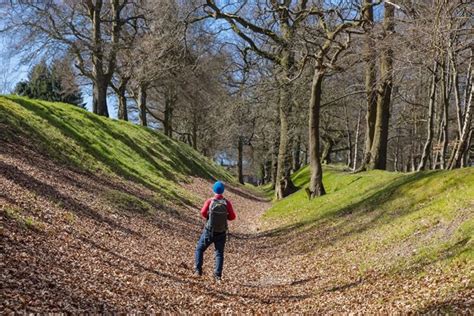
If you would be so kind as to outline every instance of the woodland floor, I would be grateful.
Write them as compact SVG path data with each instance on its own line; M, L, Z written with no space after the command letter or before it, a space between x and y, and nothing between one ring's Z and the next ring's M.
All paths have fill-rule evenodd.
M214 254L212 247L206 252L204 277L195 279L192 274L194 248L202 227L198 211L200 205L156 206L152 190L136 183L100 174L86 173L70 168L65 169L25 147L0 144L0 207L1 211L0 246L0 312L77 312L84 311L107 312L157 312L161 311L198 313L219 312L244 312L377 313L436 312L442 310L469 314L474 306L472 287L466 286L463 290L451 292L449 283L463 284L469 282L469 277L455 270L441 271L434 267L426 267L422 276L418 272L398 274L365 271L363 276L345 255L356 252L359 245L343 243L328 239L327 228L303 231L260 231L260 215L271 205L262 198L236 188L228 188L226 195L234 204L238 219L230 225L231 235L226 248L223 282L215 283L212 278ZM201 197L202 203L210 194L210 183L198 178L182 186ZM119 203L110 198L110 192L123 193L154 205L151 210L132 199Z

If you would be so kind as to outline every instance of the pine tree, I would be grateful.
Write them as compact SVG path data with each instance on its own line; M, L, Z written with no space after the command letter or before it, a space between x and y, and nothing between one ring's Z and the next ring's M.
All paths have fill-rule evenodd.
M16 94L29 97L35 99L39 99L49 101L54 101L68 103L84 108L85 106L80 89L75 80L75 76L68 62L65 60L55 60L50 68L44 60L34 66L28 75L28 80L19 82L16 86L14 92Z
M61 59L54 61L51 67L52 88L59 101L76 105L83 108L86 106L83 100L82 93L75 79L75 75L71 67L71 65L68 59Z

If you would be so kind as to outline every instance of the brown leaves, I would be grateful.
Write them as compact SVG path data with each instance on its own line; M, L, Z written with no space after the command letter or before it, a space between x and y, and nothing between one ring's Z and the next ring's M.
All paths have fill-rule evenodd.
M259 217L270 204L238 188L229 188L225 195L232 201L237 214L237 220L230 224L231 237L226 246L223 283L215 283L212 277L214 254L212 245L205 254L204 277L197 279L192 276L194 261L194 248L202 226L197 208L175 207L175 212L160 212L158 208L151 214L122 213L113 203L100 198L100 192L121 191L144 200L154 194L148 189L135 183L121 179L90 175L59 167L43 157L10 153L1 156L2 164L0 206L1 210L0 311L5 312L132 312L249 313L380 313L433 312L451 309L455 312L466 311L472 304L473 290L466 272L469 268L469 262L447 269L432 266L424 267L423 275L406 273L394 275L377 270L364 270L347 255L359 252L361 245L340 243L322 245L321 232L316 227L306 232L290 232L278 235L265 233L257 234L259 227ZM13 209L45 226L44 232L26 229L6 214L8 209ZM210 183L199 178L182 186L203 200L212 195Z

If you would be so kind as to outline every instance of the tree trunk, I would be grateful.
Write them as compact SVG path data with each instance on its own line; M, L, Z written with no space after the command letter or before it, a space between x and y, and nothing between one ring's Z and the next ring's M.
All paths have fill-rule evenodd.
M289 120L288 134L287 155L286 154L285 168L284 177L286 178L290 178L293 171L293 161L294 141L295 141L290 122Z
M108 80L104 73L103 57L101 31L101 12L103 1L99 0L91 7L90 16L92 23L92 39L96 49L92 52L92 74L94 79L93 88L93 112L99 115L108 117L109 116L107 104L107 90L110 80Z
M290 109L291 97L289 91L289 87L285 82L280 89L279 111L280 119L280 130L279 147L277 163L275 194L276 199L281 199L285 197L285 189L281 184L287 184L290 186L292 185L291 180L288 176L287 172L287 168L292 168L288 164L288 145L289 141L288 132L288 120ZM285 182L283 180L287 178Z
M432 169L435 170L438 168L438 164L440 149L442 137L442 133L443 123L442 113L437 113L436 117L437 116L439 124L437 124L437 128L436 135L437 135L436 140L436 147L433 151L431 165L432 165ZM439 112L441 111L436 111Z
M272 181L272 162L273 161L269 160L265 162L265 183L268 183Z
M360 167L360 171L365 170L370 160L371 151L374 135L376 119L377 103L376 78L376 55L374 42L371 36L370 30L367 30L365 34L365 39L364 56L366 60L365 77L365 86L367 103L365 145L364 157ZM367 10L365 11L364 18L371 26L373 23L373 5ZM372 4L372 0L365 0L365 4L370 5Z
M400 137L399 132L398 130L398 135L396 136L397 142L396 140L396 145L394 157L393 168L395 172L399 171L398 166L399 162L402 161L403 163L403 154L400 153ZM402 156L400 159L400 155Z
M308 165L308 146L305 145L305 149L303 153L304 155L304 157L303 162L304 166Z
M441 141L440 164L440 169L446 169L446 160L448 141L448 119L449 95L448 91L449 81L449 71L446 69L449 67L449 63L445 63L442 68L442 122L441 135L442 143Z
M276 188L278 161L278 154L279 148L278 150L279 144L279 135L274 135L274 140L272 145L271 162L271 170L270 177L271 175L272 188L274 189Z
M360 126L361 110L359 110L357 122L356 132L355 139L355 143L354 154L352 170L355 171L357 167L358 153L359 136L360 130Z
M287 78L292 77L292 70L294 63L294 52L289 49L289 46L294 34L290 26L284 21L288 21L288 16L284 17L282 15L282 34L287 44L283 47L279 63L282 70L282 78L279 78L280 90L279 108L280 122L280 136L277 166L275 193L276 200L285 197L285 192L289 192L281 185L284 183L290 188L294 188L294 186L289 175L291 168L291 155L288 154L288 148L289 138L288 134L289 130L288 126L292 103L290 91L290 83L287 82Z
M435 60L430 90L430 94L428 114L427 137L423 149L422 154L419 165L417 170L420 171L425 169L427 165L427 161L430 151L433 139L434 125L434 108L436 100L436 94L437 74L437 70L438 64Z
M198 113L194 113L193 119L192 122L192 128L191 135L192 145L193 149L197 150L198 146L197 142L198 140L198 126L199 122L198 117Z
M463 121L463 115L461 105L459 87L459 79L456 62L452 50L450 50L450 59L452 70L452 78L454 91L455 101L456 110L457 122L457 131L458 139L459 139L462 133Z
M98 80L93 86L93 112L99 115L109 117L108 109L107 104L107 84L102 80Z
M334 145L334 141L330 138L326 138L324 142L323 140L324 145L323 147L323 151L321 155L321 162L324 164L328 164L332 163L331 159L331 155L332 149Z
M461 167L464 156L466 150L469 150L468 145L468 141L470 144L470 139L467 137L472 136L471 129L471 124L473 108L472 99L474 92L474 84L471 84L471 87L468 100L466 105L464 121L461 137L456 147L456 151L453 162L450 167L450 169Z
M238 175L238 179L239 183L244 184L243 173L243 141L242 137L239 136L238 143L238 159L237 163Z
M470 160L470 155L471 151L474 152L473 144L474 138L474 128L471 127L471 130L468 137L465 153L463 159L461 159L461 164L460 166L461 168L470 166L469 162Z
M319 151L320 139L319 127L321 98L322 92L322 85L324 74L317 66L314 72L311 88L311 96L309 104L309 147L310 165L311 175L309 189L310 198L326 194L322 180L323 173L321 164Z
M147 88L145 84L141 84L139 85L138 98L138 103L139 113L140 125L145 126L147 126L147 111L146 107L147 95Z
M261 163L260 164L260 172L261 176L260 183L258 184L263 185L266 183L266 161L265 161Z
M301 153L301 137L299 134L296 139L293 151L293 171L297 171L301 166L300 151Z
M344 104L344 109L346 128L347 142L348 146L347 165L350 168L352 165L352 161L353 155L352 150L353 146L352 141L352 135L349 122L349 118L347 110L347 106L348 105Z
M165 102L164 119L163 124L164 132L168 137L172 138L173 122L173 116L174 104L176 97L171 89L167 89L167 91L165 97Z
M118 109L118 119L128 121L128 114L127 103L126 92L127 84L129 80L129 78L122 78L119 87L114 89L118 97L119 104Z
M127 99L124 91L123 95L122 93L120 93L119 98L118 117L118 119L126 121L128 121L128 120Z
M376 122L369 166L370 169L386 169L388 138L389 126L390 108L392 88L393 49L390 46L382 50L380 71L382 82L377 99L377 105ZM385 3L384 8L384 20L383 24L386 40L393 31L394 33L394 7L390 4Z

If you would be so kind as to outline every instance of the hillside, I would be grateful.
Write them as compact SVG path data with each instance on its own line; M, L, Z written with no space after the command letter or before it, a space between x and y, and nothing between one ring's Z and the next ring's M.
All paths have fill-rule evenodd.
M378 171L350 174L337 167L327 167L325 171L325 183L328 194L320 198L309 201L305 192L301 190L276 204L263 216L269 220L275 220L278 224L277 231L294 230L302 231L331 224L331 231L336 235L327 235L326 238L351 242L357 240L364 244L367 255L375 261L374 254L382 250L399 248L400 252L407 251L415 255L408 258L420 261L441 259L447 257L454 259L474 259L474 168L459 169L452 171L432 171L410 174ZM303 187L309 183L309 168L305 167L292 176L297 186ZM409 257L403 256L384 264L399 265L398 259L405 260ZM401 255L395 251L396 256Z
M95 173L100 172L110 175L114 174L144 185L156 191L165 199L185 198L185 194L176 183L185 180L187 176L195 176L230 180L231 176L185 144L172 140L160 133L127 122L108 119L67 104L33 100L15 96L9 97L0 97L0 123L2 127L2 140L12 144L19 143L27 146L33 151L42 153L52 160L57 161L64 165ZM35 139L34 143L28 140Z
M268 313L274 312L323 314L334 313L390 313L469 312L473 307L474 168L409 174L374 171L352 175L337 167L326 167L324 180L328 192L327 196L309 201L302 189L281 201L270 204L257 189L247 190L235 185L230 175L189 147L146 128L97 116L72 106L13 97L0 97L0 256L0 312L109 312ZM210 185L216 177L227 182L226 196L232 200L239 218L230 225L231 236L226 247L224 281L219 284L212 280L212 248L206 252L205 276L199 280L192 276L194 247L203 224L197 211L211 192ZM304 168L292 176L297 186L303 187L309 179L308 169Z
M392 279L388 291L391 295L374 294L377 299L386 303L393 301L403 293L411 292L412 298L411 305L425 301L423 297L443 297L433 310L452 311L459 297L470 297L466 302L472 307L474 290L474 168L459 169L452 171L432 171L407 174L382 171L374 171L352 174L337 166L326 166L324 176L324 181L328 195L309 201L305 192L301 190L273 205L264 215L266 229L270 229L272 236L280 236L282 240L291 240L291 248L294 253L311 253L311 257L320 256L330 259L329 265L345 265L354 267L350 274L357 275L355 283L348 282L348 288L356 287L360 280L383 276ZM292 176L296 186L303 187L309 183L309 168L305 167ZM408 284L412 284L415 290L410 291Z
M228 173L185 144L172 140L157 132L128 123L104 118L67 104L46 102L11 96L0 98L0 203L2 250L1 255L2 311L20 310L120 310L120 306L143 307L139 301L118 303L113 301L119 290L132 296L133 289L127 285L137 272L158 269L163 271L161 278L177 279L176 269L189 273L192 260L191 251L180 253L179 249L186 242L191 250L201 226L197 211L204 199L211 195L210 184L217 178L232 184L233 179ZM172 260L170 253L176 258L181 258L180 264L165 271L166 260ZM145 280L139 279L134 286L144 285Z

